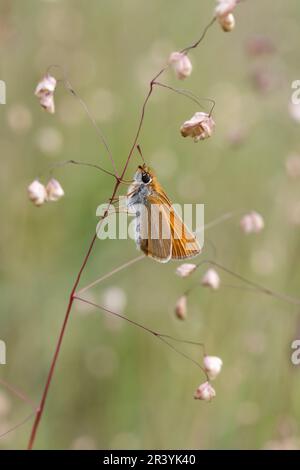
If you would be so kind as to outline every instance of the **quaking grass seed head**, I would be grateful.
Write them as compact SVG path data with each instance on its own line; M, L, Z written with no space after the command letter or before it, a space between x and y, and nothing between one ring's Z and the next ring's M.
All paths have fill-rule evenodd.
M187 54L179 52L172 52L169 58L169 63L172 67L174 71L177 78L181 80L182 80L190 76L192 72L193 67L190 59Z
M215 390L209 382L208 381L199 385L194 394L194 398L200 400L207 401L211 401L214 397L215 399L216 394Z
M47 200L53 202L57 201L63 197L65 193L61 185L56 179L52 178L51 178L47 184L46 187L47 196Z
M221 371L223 363L223 362L220 357L215 356L211 356L205 355L203 362L204 368L210 380L214 380Z
M184 278L189 276L195 271L197 267L195 264L191 263L182 263L176 270L176 274L180 277Z
M215 269L211 268L204 273L201 282L203 286L208 287L214 290L215 290L219 289L220 285L220 277L218 273Z
M188 120L183 123L180 129L181 135L184 137L189 137L193 138L194 142L197 142L209 138L212 134L215 127L215 123L212 117L208 114L204 112L196 112L192 118Z
M41 106L50 114L54 114L55 110L54 95L54 90L55 92L57 82L55 78L47 74L41 80L36 87L35 94L39 100Z
M185 320L187 316L187 299L186 295L180 296L176 303L175 308L175 313L178 319L179 318L181 320Z
M28 186L27 190L29 199L33 202L34 205L38 207L44 204L47 200L47 192L45 186L36 179Z

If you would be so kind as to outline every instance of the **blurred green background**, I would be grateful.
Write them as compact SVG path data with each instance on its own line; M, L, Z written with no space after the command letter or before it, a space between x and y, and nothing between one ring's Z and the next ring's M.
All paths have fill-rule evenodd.
M71 83L87 103L109 141L119 169L125 159L137 127L140 108L151 77L161 68L170 52L188 45L198 38L213 14L213 0L114 1L102 0L0 0L0 77L7 84L7 104L0 107L1 158L0 181L2 218L1 231L0 338L7 343L7 365L0 365L0 378L23 390L32 400L39 402L73 283L96 226L95 208L110 196L113 179L92 169L68 166L57 170L54 175L63 185L66 195L59 203L36 208L27 200L26 187L37 175L46 183L48 167L59 160L76 159L111 167L94 130L77 101L60 86L56 94L56 115L45 114L32 91L50 64L65 65ZM36 448L174 448L298 448L300 444L300 369L291 364L291 342L300 336L298 307L249 290L230 287L242 284L220 272L223 285L216 293L200 287L201 270L185 281L173 274L178 263L163 265L146 259L102 283L87 295L92 299L154 329L181 338L205 342L207 351L224 359L223 371L214 384L218 397L210 404L193 400L194 389L205 379L195 366L146 333L95 309L74 305L36 442ZM232 210L256 210L264 216L266 227L260 234L247 236L241 232L237 217L206 232L206 245L202 258L212 258L250 279L295 297L299 291L299 245L300 207L299 168L286 170L288 155L300 152L297 116L292 117L289 108L292 80L300 79L299 58L299 1L247 0L236 9L236 30L225 34L217 24L211 28L204 42L190 56L194 66L192 77L180 84L169 70L163 80L171 85L187 88L201 97L215 98L216 133L210 140L196 144L180 136L179 125L199 109L187 100L166 90L156 90L150 103L140 141L147 162L152 165L173 202L204 202L206 223ZM81 282L82 286L137 255L134 241L98 240ZM22 421L31 412L28 406L0 386L0 433ZM2 449L25 448L32 420L0 440ZM199 283L189 300L187 321L181 322L174 316L174 303L187 287ZM273 53L255 54L248 51L256 35L265 35L274 47ZM182 350L200 360L200 349L182 346ZM126 176L130 179L139 160L135 155Z

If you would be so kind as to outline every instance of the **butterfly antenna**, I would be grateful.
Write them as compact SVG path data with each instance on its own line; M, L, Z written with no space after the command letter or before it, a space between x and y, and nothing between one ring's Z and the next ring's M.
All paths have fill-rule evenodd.
M145 162L141 149L141 148L139 144L137 144L137 147L136 145L139 154L141 158L143 161L144 164Z

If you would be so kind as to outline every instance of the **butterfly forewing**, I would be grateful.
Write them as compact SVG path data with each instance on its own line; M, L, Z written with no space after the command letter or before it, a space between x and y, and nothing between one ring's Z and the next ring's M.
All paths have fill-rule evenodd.
M147 211L147 220L148 228L147 237L144 237L141 247L145 254L161 261L167 262L170 258L175 259L184 259L193 257L199 254L201 250L198 242L193 233L189 230L175 210L164 192L155 193L148 198ZM141 220L141 227L145 224Z

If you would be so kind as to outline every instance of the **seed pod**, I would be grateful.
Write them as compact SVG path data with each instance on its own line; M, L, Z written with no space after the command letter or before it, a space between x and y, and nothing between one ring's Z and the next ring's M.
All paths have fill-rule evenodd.
M175 74L178 79L182 80L190 76L192 72L192 64L187 54L182 53L178 52L174 52L170 55L169 60L169 64L173 67Z
M240 222L241 229L242 229L244 233L248 234L253 233L259 233L264 227L264 220L262 216L258 213L254 211L244 215L242 218Z
M47 194L45 186L38 181L39 180L35 180L27 187L28 195L29 199L37 206L41 206L43 204L47 201Z
M56 179L52 178L47 184L46 188L47 196L48 201L57 201L64 196L64 191L62 187L58 181Z
M35 94L38 98L41 106L48 112L52 114L55 112L54 96L54 92L56 87L56 79L50 75L46 75L38 84L35 91Z
M220 279L219 275L215 269L209 268L205 273L202 278L202 282L201 280L202 285L206 287L210 287L211 289L216 290L220 287Z
M183 278L187 277L194 272L197 267L195 264L189 263L185 263L181 265L176 269L176 274L181 277Z
M230 13L226 16L225 16L218 18L218 20L223 30L223 31L228 32L232 31L234 29L235 25L235 18L233 14L231 13Z
M180 129L181 135L184 137L188 137L188 136L193 138L195 142L206 139L212 135L215 125L213 118L209 114L202 112L196 112L194 116L189 120L184 122Z
M176 304L175 307L175 313L178 318L182 320L186 319L187 315L187 297L184 295L178 299Z
M216 378L216 377L221 371L223 363L221 359L219 357L215 356L205 356L204 358L203 365L204 363L204 368L210 380L212 380Z
M194 394L194 398L197 399L207 401L211 401L216 395L215 389L213 388L209 382L205 382L199 386L196 390Z

